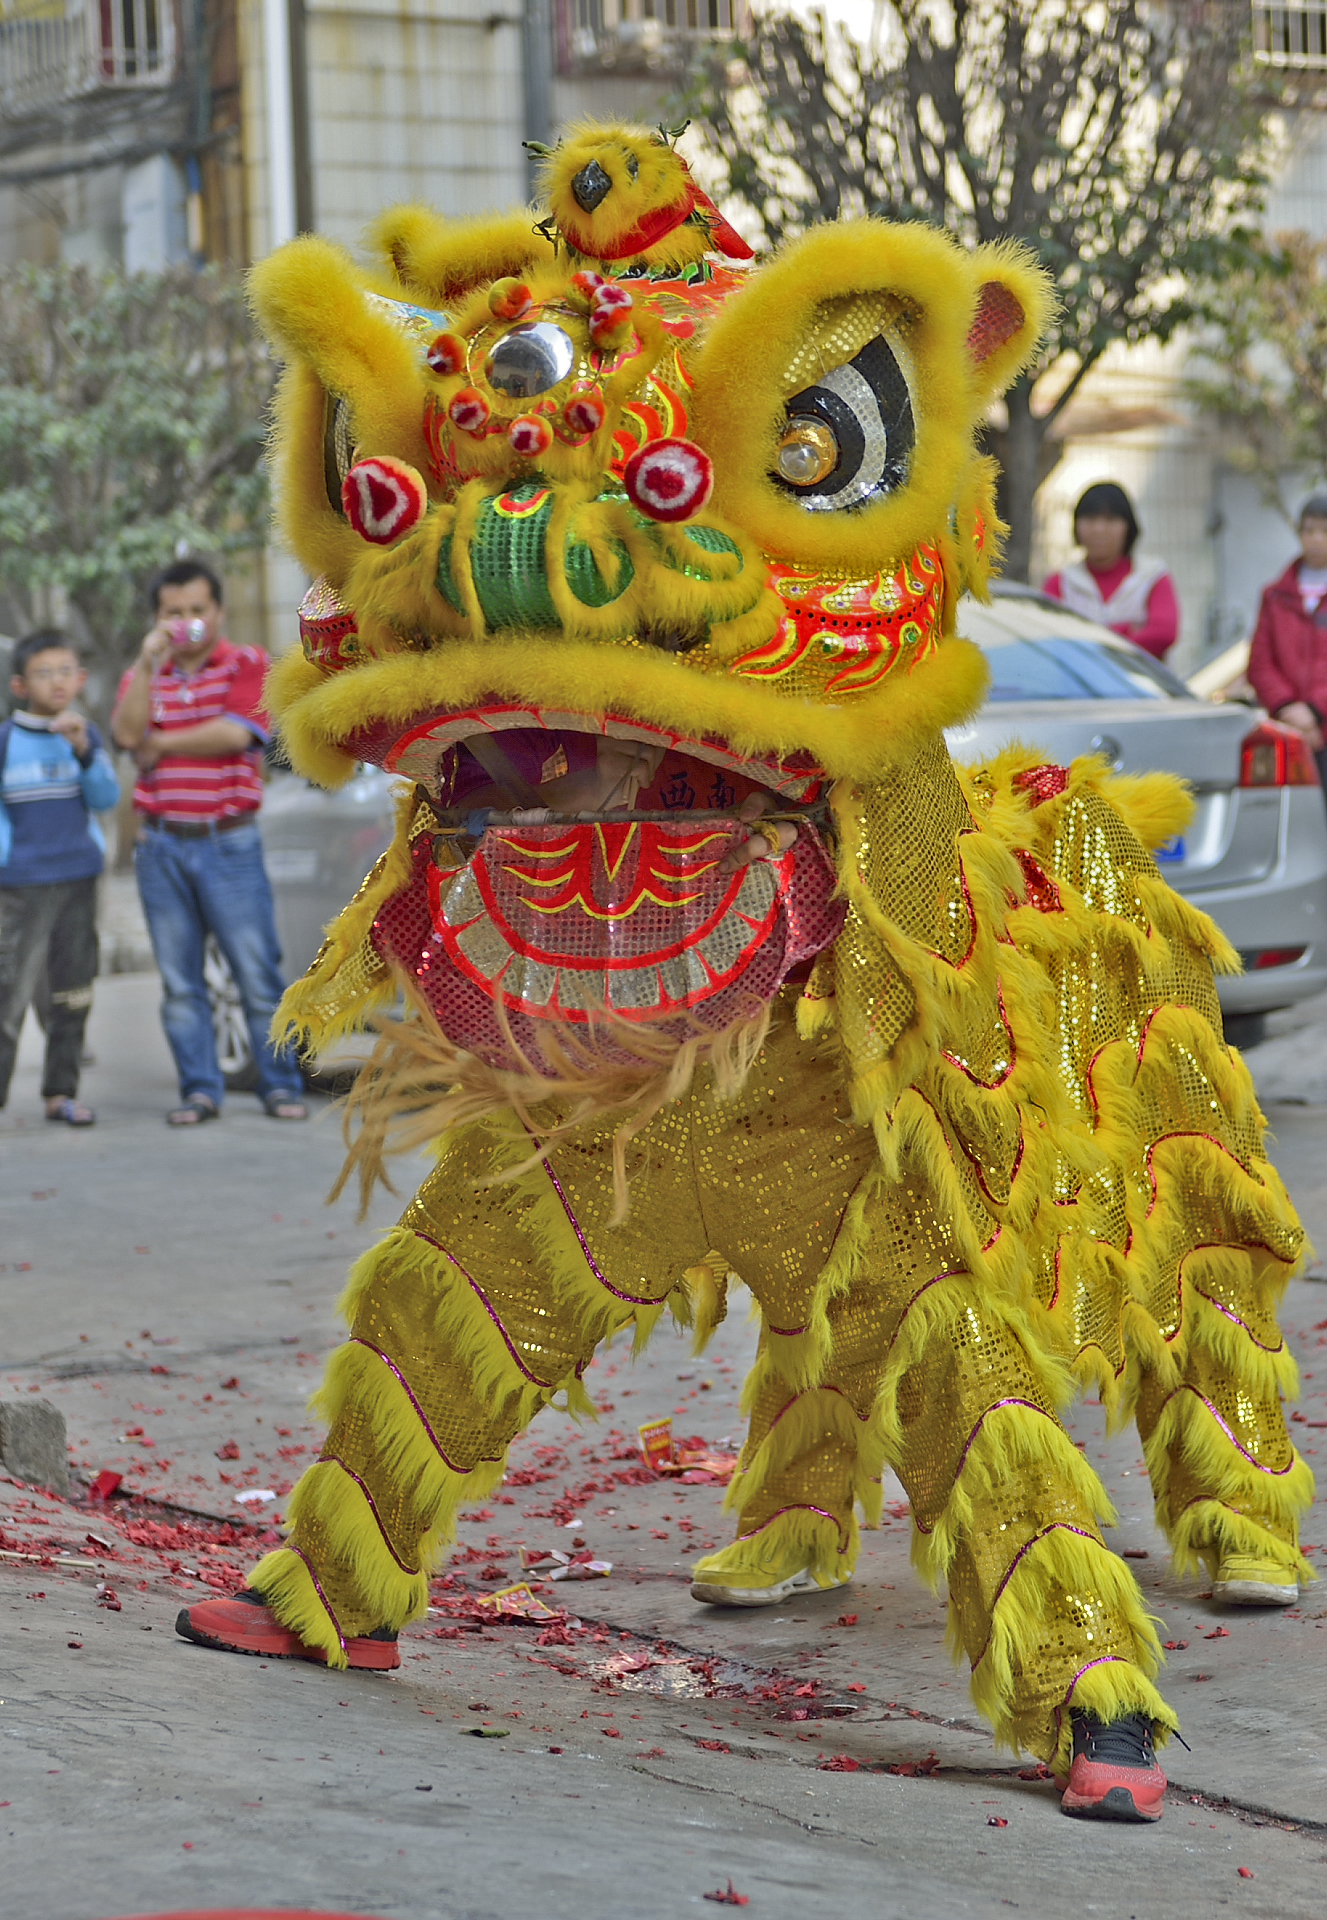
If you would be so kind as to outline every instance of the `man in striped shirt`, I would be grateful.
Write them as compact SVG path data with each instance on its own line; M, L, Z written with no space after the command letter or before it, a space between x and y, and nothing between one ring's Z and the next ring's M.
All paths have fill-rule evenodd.
M257 648L233 646L225 637L222 583L202 562L183 558L160 571L149 588L155 621L119 690L111 725L115 741L134 753L139 771L133 801L142 825L135 858L140 894L163 985L162 1019L179 1078L181 1102L166 1115L172 1126L196 1125L219 1116L224 1092L204 971L204 948L209 933L215 938L234 977L248 1023L263 1107L274 1119L306 1118L296 1065L273 1051L267 1031L283 987L273 905L256 819L262 800L261 751L268 734L261 702L267 656Z

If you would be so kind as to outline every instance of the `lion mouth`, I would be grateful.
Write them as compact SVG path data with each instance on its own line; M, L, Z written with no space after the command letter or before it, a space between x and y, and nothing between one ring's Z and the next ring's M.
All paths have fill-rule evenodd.
M717 735L700 739L624 714L593 714L494 700L463 710L436 711L404 730L385 724L366 730L347 743L349 751L423 787L436 808L453 812L483 809L504 813L547 807L551 814L734 812L754 793L794 809L814 806L822 797L827 781L810 754L779 755L742 752Z

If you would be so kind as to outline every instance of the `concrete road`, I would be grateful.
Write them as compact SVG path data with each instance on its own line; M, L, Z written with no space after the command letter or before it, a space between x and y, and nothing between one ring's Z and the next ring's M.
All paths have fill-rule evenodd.
M1076 1429L1103 1470L1122 1514L1118 1536L1174 1646L1167 1681L1193 1751L1169 1750L1174 1792L1160 1828L1121 1829L1069 1823L1032 1765L995 1752L943 1647L943 1606L910 1573L906 1511L895 1484L852 1589L771 1611L719 1615L690 1602L685 1567L728 1530L716 1487L638 1483L635 1426L662 1413L714 1444L741 1430L736 1398L753 1340L739 1309L700 1362L666 1331L633 1366L622 1347L600 1356L588 1379L603 1418L584 1430L550 1411L517 1447L501 1493L462 1520L459 1552L394 1676L347 1675L207 1653L173 1637L172 1616L185 1599L238 1583L320 1435L304 1404L339 1333L332 1308L351 1257L396 1211L380 1201L368 1226L321 1202L340 1158L335 1119L284 1127L237 1098L219 1126L169 1134L160 1119L173 1092L149 975L100 982L85 1091L102 1120L84 1135L42 1124L31 1034L0 1131L0 1395L51 1399L66 1415L76 1487L109 1468L139 1497L98 1505L0 1482L0 1910L30 1920L96 1920L179 1907L302 1906L403 1920L644 1920L699 1910L731 1881L756 1920L867 1913L885 1920L1000 1915L1166 1920L1223 1913L1322 1920L1327 1906L1327 1601L1316 1588L1291 1616L1218 1615L1199 1585L1170 1578L1133 1435L1103 1442L1098 1408L1081 1408ZM584 1541L614 1566L608 1580L540 1588L554 1623L489 1624L477 1598L521 1577L516 1547ZM1276 1086L1277 1156L1319 1245L1327 1249L1327 1107L1302 1103L1292 1074ZM1327 1284L1294 1282L1284 1316L1306 1374L1298 1438L1311 1459L1327 1423ZM1316 1073L1327 1030L1306 1022L1290 1047ZM1327 1548L1322 1502L1306 1537ZM271 1493L250 1519L243 1492Z

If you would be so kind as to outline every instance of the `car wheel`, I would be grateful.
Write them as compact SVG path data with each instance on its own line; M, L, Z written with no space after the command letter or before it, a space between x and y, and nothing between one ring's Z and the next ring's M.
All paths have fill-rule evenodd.
M226 959L214 937L209 935L204 948L204 979L211 1012L219 1068L228 1092L251 1092L257 1087L257 1066L253 1056L247 1021L238 989Z
M1266 1037L1266 1012L1234 1013L1223 1015L1223 1026L1226 1043L1242 1051L1247 1051L1259 1045Z

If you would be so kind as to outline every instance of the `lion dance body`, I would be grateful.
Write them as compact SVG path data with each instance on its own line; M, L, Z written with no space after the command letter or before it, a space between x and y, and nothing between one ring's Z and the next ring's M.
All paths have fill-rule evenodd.
M579 129L545 161L548 214L452 224L407 207L380 222L376 275L312 237L278 251L255 274L258 311L288 365L278 423L285 532L316 581L301 612L302 646L274 669L270 696L295 767L330 786L367 759L411 781L394 841L281 1009L286 1035L315 1048L376 1016L385 1032L358 1088L355 1158L367 1181L389 1145L439 1139L437 1163L393 1231L354 1269L344 1305L350 1329L321 1390L329 1438L289 1502L290 1536L250 1576L275 1617L327 1662L420 1614L459 1506L498 1485L508 1444L555 1394L584 1409L583 1371L601 1341L631 1322L642 1341L668 1304L703 1337L721 1316L729 1277L749 1286L763 1320L746 1443L730 1494L737 1537L696 1569L701 1591L845 1579L891 1467L909 1495L920 1572L948 1588L952 1640L999 1740L1067 1768L1071 1713L1144 1716L1160 1740L1177 1724L1154 1684L1160 1648L1130 1571L1102 1542L1110 1503L1058 1414L1084 1383L1140 1430L1158 1513L1180 1568L1252 1556L1286 1584L1308 1576L1295 1529L1312 1489L1280 1409L1295 1380L1274 1309L1303 1245L1242 1062L1224 1045L1212 971L1234 961L1217 929L1164 885L1148 851L1182 827L1187 800L1166 777L1113 778L1095 761L1057 769L1018 749L977 770L953 766L942 736L981 702L983 662L953 631L961 592L982 592L1000 530L973 431L1034 348L1048 300L1038 269L1008 248L965 252L937 231L864 220L817 228L754 267L663 136L606 126Z

